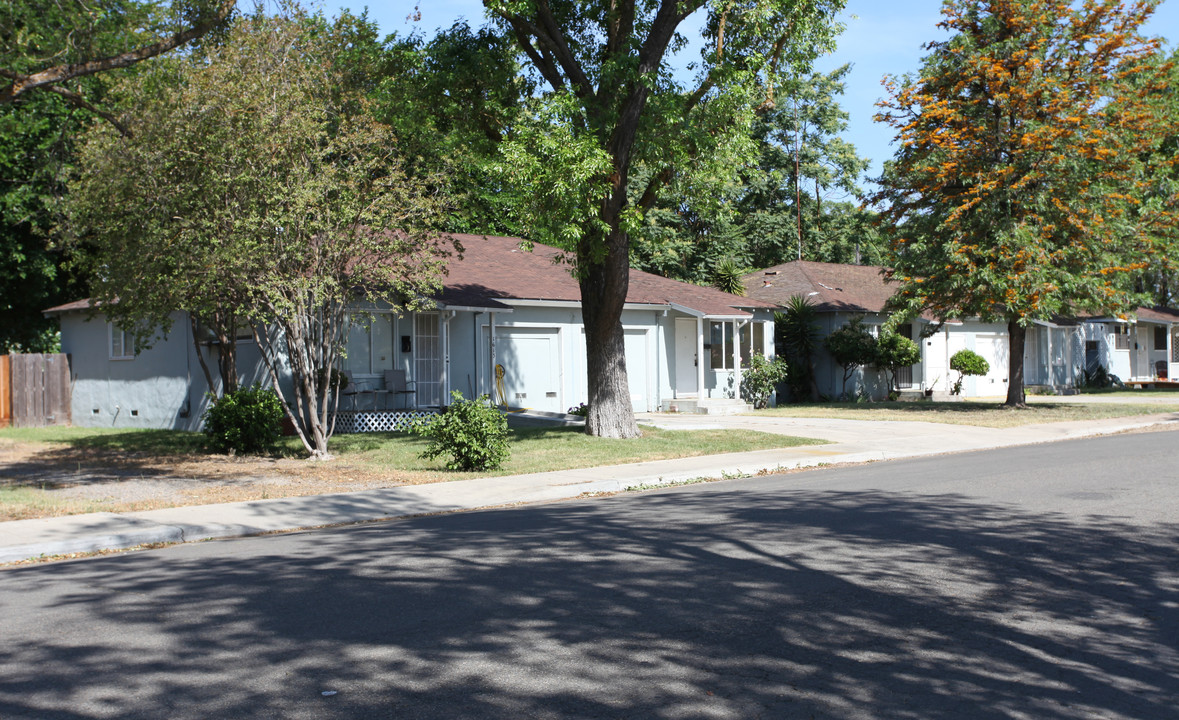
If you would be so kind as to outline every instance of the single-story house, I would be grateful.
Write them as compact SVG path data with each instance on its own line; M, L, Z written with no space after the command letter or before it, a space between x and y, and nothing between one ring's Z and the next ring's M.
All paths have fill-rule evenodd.
M353 392L342 407L350 410L436 408L447 402L453 389L469 397L486 394L511 407L560 413L587 401L585 333L581 321L580 291L558 249L536 244L527 252L518 238L455 234L465 251L453 260L430 310L400 315L383 308L372 308L352 327L342 368L351 378ZM622 318L631 401L636 411L715 409L734 405L741 372L753 353L772 355L773 304L632 270ZM62 351L71 355L73 420L76 425L199 429L208 389L191 341L187 314L175 313L172 331L148 349L134 348L128 335L97 313L86 300L47 309L61 321ZM242 383L265 382L267 375L251 338L239 339L238 365ZM390 371L400 371L406 380L403 393L387 386ZM211 368L216 366L215 344L201 347Z
M1087 317L1036 322L1029 329L1025 340L1024 377L1026 387L1066 392L1082 384L1084 367L1092 371L1099 365L1126 381L1146 381L1163 377L1174 378L1179 370L1179 311L1163 308L1141 308L1129 319ZM803 261L792 261L744 276L743 280L748 296L785 307L793 296L804 296L817 310L821 336L826 336L859 314L873 332L889 318L884 308L894 292L879 266L862 266ZM968 397L1005 396L1008 388L1009 342L1006 324L981 322L970 318L939 323L927 315L900 326L898 331L921 345L922 361L899 374L898 382L903 392L923 393L928 390L936 397L946 397L958 374L949 367L951 357L961 349L970 349L987 359L990 369L986 376L965 378L962 395ZM815 368L820 392L832 398L843 393L841 368L821 349ZM849 395L861 391L875 398L887 394L884 376L876 368L860 368L848 384Z

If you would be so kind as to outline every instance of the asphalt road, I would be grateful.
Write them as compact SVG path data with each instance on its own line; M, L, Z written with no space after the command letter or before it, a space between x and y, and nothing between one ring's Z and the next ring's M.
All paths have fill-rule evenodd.
M700 485L665 491L187 546L0 571L0 718L1179 718L1179 470L1176 431L1130 435Z

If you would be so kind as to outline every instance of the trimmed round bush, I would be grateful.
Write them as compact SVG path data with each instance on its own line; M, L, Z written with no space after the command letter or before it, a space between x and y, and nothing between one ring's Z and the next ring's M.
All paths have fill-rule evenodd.
M508 459L510 452L508 441L509 432L506 417L492 405L487 395L474 399L464 399L460 391L452 391L452 402L442 413L427 421L421 421L413 426L413 431L430 439L427 448L420 456L425 459L432 459L447 455L451 456L444 466L451 470L473 471L498 469Z
M989 364L987 360L978 354L968 349L963 349L958 351L951 357L950 364L950 368L964 375L975 376L985 376L989 371Z
M224 395L207 409L203 416L203 431L212 449L219 452L249 454L257 454L267 452L273 448L281 436L281 427L284 411L277 395L271 390L257 384L250 388L243 388Z

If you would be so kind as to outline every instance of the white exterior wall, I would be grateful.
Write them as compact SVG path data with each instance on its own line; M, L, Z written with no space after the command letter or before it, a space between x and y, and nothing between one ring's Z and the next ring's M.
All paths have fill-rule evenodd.
M1081 332L1083 341L1097 341L1098 363L1107 369L1108 373L1122 379L1129 379L1131 371L1131 349L1116 349L1115 344L1115 334L1114 329L1120 324L1112 322L1087 322L1081 324ZM1087 361L1082 357L1082 363Z
M495 365L504 366L503 388L509 405L562 413L588 400L585 337L579 305L524 304L494 314L495 337L494 360L491 339L492 312L438 310L442 375L441 400L448 403L452 389L468 397L490 394L498 403ZM199 430L209 391L189 337L187 315L176 313L171 334L129 360L110 359L108 323L100 317L88 322L82 312L62 315L63 351L72 355L74 423L80 425ZM661 401L676 397L675 369L676 355L675 320L689 316L670 308L630 308L623 311L628 378L636 412L658 411ZM415 373L419 339L415 331L415 313L393 318L390 335L370 350L382 366L405 370L412 384L422 380ZM269 376L252 341L238 344L238 369L243 386L258 382L269 385ZM732 370L710 370L706 353L703 396L727 396ZM384 387L383 372L349 372L353 383L364 390ZM762 312L759 321L766 321L767 355L772 355L772 312ZM216 352L205 349L211 372L217 378ZM408 402L423 404L421 396L410 396ZM289 387L289 372L279 379ZM699 323L707 333L709 319Z
M949 369L950 358L960 349L969 349L982 355L991 367L988 375L980 378L967 377L963 384L962 397L1005 396L1007 391L1009 339L1004 325L971 321L943 324L939 330L922 338L931 326L927 320L913 321L913 341L921 347L922 361L913 367L911 390L933 390L936 394L948 393L957 377L957 373ZM884 372L876 367L857 368L847 384L847 395L854 396L858 389L876 400L885 397L889 390ZM842 369L821 347L816 358L816 377L820 393L835 398L843 394ZM848 322L855 315L848 313L824 313L819 316L820 335L825 337ZM882 314L868 314L864 316L865 326L881 326L888 318Z
M561 413L588 401L586 365L586 343L580 308L574 304L564 307L513 304L512 313L495 313L495 363L491 361L490 330L491 313L479 313L475 320L479 327L478 346L472 347L465 338L451 336L455 356L476 358L471 374L480 379L480 392L495 393L494 365L504 366L504 388L509 406ZM672 395L674 351L674 310L644 309L625 309L622 316L628 378L635 412L658 410L660 400Z

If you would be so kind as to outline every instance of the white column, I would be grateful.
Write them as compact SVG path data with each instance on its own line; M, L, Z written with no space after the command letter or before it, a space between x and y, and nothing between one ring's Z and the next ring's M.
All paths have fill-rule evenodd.
M732 353L734 386L733 390L735 399L741 399L740 390L742 377L741 362L741 349L740 328L746 323L733 320L733 349Z
M492 404L498 404L501 400L498 395L498 385L496 374L496 365L497 361L496 352L495 325L495 312L489 312L489 350L490 362L489 367L490 395L492 400Z

